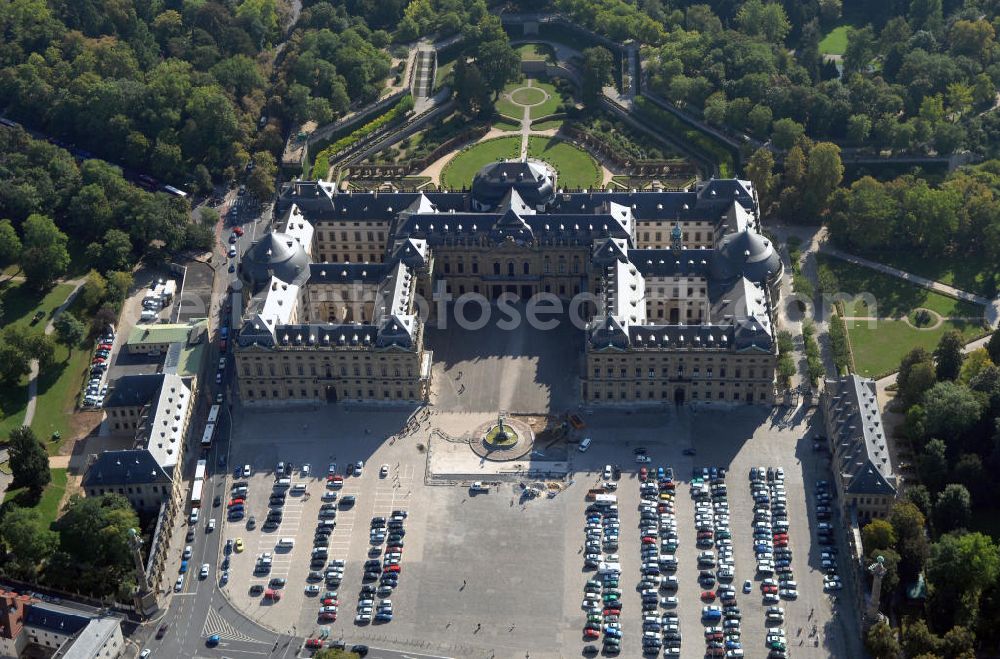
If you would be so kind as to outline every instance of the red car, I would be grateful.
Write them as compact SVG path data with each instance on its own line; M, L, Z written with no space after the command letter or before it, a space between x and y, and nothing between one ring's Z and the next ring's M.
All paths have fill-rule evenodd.
M648 536L646 536L642 538L642 543L645 544L654 544L656 543L656 539L652 537Z
M385 571L388 572L394 572L398 573L401 572L401 566L397 564L392 564L394 565L389 565L385 567Z
M588 629L590 628L584 630L584 637L587 639L598 639L600 634L598 630L594 629Z
M92 365L97 364L103 364L106 360L101 357L97 357L92 360Z
M774 542L774 546L777 548L783 548L787 547L788 543L787 539L785 540L778 540Z
M314 649L318 649L323 647L323 640L316 638L311 638L306 640L305 645L306 648Z
M712 538L713 536L713 532L709 531L701 531L697 533L697 538L700 539Z
M237 236L241 236L244 235L244 230L240 227L238 226L233 229L233 234L234 232Z
M787 533L777 533L773 535L773 539L776 540L785 540L789 539Z
M701 600L707 602L711 602L715 600L716 596L714 592L710 591L703 591L701 595Z
M762 587L762 593L768 593L777 594L778 590L778 587L773 585L766 585Z
M264 599L270 599L278 602L281 598L281 594L280 590L271 589L267 589L264 594Z
M646 467L641 467L639 472L639 476L641 480L646 480L648 475L648 471Z
M99 344L98 349L106 350L110 350L113 348L112 344L106 343L101 343L103 344Z
M606 608L603 612L604 617L613 616L620 616L620 609Z
M328 598L321 601L324 606L338 606L338 599Z
M322 613L318 616L321 621L336 621L336 613Z
M245 503L245 499L243 498L235 498L231 500L230 500L227 507L231 507L236 505L240 505Z

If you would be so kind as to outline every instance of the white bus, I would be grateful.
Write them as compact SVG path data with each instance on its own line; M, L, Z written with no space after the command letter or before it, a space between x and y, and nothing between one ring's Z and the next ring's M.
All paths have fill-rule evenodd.
M204 448L210 447L214 436L215 428L215 423L207 423L205 428L201 442L201 446Z
M195 480L202 480L206 477L207 462L206 460L198 460L196 464Z
M165 185L161 188L166 192L179 197L184 198L188 197L187 193L172 186L169 185Z
M210 407L209 415L208 413L207 423L213 424L217 423L221 407L220 405L215 404Z
M203 491L204 481L200 479L194 481L192 489L191 501L192 507L196 507L200 505Z

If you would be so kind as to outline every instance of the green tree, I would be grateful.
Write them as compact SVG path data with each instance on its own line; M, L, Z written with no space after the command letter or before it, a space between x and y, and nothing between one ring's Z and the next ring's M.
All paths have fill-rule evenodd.
M751 157L746 166L746 176L752 183L757 193L760 210L763 215L767 215L774 200L774 194L778 181L779 176L773 173L774 163L774 155L767 149L761 146Z
M942 536L932 548L926 567L926 575L931 595L931 607L944 627L947 620L959 620L973 625L977 617L979 598L985 586L995 581L1000 571L1000 555L992 539L980 533L971 533L963 535L949 534Z
M104 277L94 270L90 270L80 292L80 297L84 306L88 309L93 309L104 302L107 297L107 283Z
M612 69L614 62L612 54L602 46L596 46L582 50L583 62L583 78L581 88L582 101L590 107L595 107L603 93L603 87L612 80Z
M51 480L47 453L29 426L21 426L11 431L8 446L10 467L14 477L15 485L23 487L27 487L35 498L39 497L46 486Z
M963 361L958 380L967 386L977 379L982 372L987 368L995 365L990 358L989 354L985 348L979 348L964 355Z
M966 627L960 625L956 625L947 632L943 638L944 656L949 658L962 659L974 659L975 653L976 637L972 630Z
M766 136L770 128L772 117L772 111L768 106L761 104L757 104L751 109L747 115L747 126L754 135L761 136Z
M512 49L505 34L502 39L498 39L486 42L481 45L476 57L476 62L487 88L496 96L502 91L506 83L517 78L520 72L520 58L517 52Z
M21 379L30 373L30 357L23 346L10 343L4 338L0 343L0 383L7 387L15 387Z
M969 491L963 485L952 483L946 486L943 491L939 494L934 506L934 514L935 530L939 533L946 533L953 530L967 528L971 517L971 497Z
M865 637L865 647L874 659L897 659L900 653L900 645L892 628L885 621L880 621L871 627L868 631Z
M199 220L202 225L209 228L214 228L220 219L220 213L215 209L208 206L202 206L199 210Z
M949 438L963 436L979 422L983 409L981 400L968 388L953 382L939 382L926 392L923 402L925 417L925 433L929 436L935 436Z
M804 134L805 130L803 126L797 122L787 117L774 121L772 128L772 140L775 146L783 150L790 150Z
M67 347L70 356L72 355L74 348L78 346L85 336L86 330L85 325L75 317L72 313L67 310L62 312L54 322L54 327L58 342Z
M918 470L921 480L931 492L939 492L944 485L948 474L949 468L946 453L946 445L942 440L934 438L928 441L918 459Z
M840 150L837 145L826 142L817 143L809 150L805 184L803 191L804 208L809 215L821 213L826 209L830 196L840 183L843 177L844 170L840 156Z
M0 270L17 263L20 257L22 249L21 241L10 220L4 219L0 221Z
M849 117L847 129L847 137L852 143L863 146L865 145L872 131L872 119L866 114L856 114Z
M877 519L870 522L862 528L862 542L865 553L869 554L873 551L894 548L896 541L895 532L891 524L887 520Z
M44 215L32 214L25 221L23 227L23 249L20 260L28 285L37 290L41 290L51 287L54 282L65 273L70 262L68 248L68 237L58 229L52 219Z
M736 21L741 31L751 36L760 36L770 42L781 44L791 29L791 25L781 4L777 3L765 3L761 0L747 0L740 8L736 15Z
M908 583L915 579L923 568L929 554L930 549L925 530L925 517L914 504L907 502L894 504L889 518L897 538L896 548L901 557L900 568L900 578L904 583Z
M927 487L921 483L909 483L906 488L905 495L905 500L910 503L916 506L917 508L925 517L931 514L932 509L931 496Z
M275 190L275 178L277 174L277 165L274 157L270 152L263 151L253 154L254 169L247 180L248 189L259 199L266 202L273 197Z
M119 308L126 298L133 283L133 278L130 272L109 272L106 277L107 285L107 298L109 303L114 307Z
M1000 330L995 330L986 344L986 348L991 360L994 364L1000 365Z
M913 349L902 358L897 378L897 389L898 395L905 409L909 408L920 401L924 395L936 382L936 374L931 354L921 347Z
M0 537L12 555L11 560L14 576L24 579L35 579L38 574L38 569L54 552L58 545L58 535L49 529L43 521L37 508L24 508L12 505L4 514L0 523Z
M922 654L940 655L943 641L929 629L925 619L918 617L911 619L906 619L903 626L901 635L902 647L907 657L915 657Z

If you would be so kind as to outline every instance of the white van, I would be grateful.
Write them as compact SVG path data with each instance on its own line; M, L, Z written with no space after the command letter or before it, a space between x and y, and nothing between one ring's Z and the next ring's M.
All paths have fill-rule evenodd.
M291 487L291 492L294 494L300 494L306 491L307 487L305 483L297 483Z
M274 485L274 489L279 489L290 488L291 484L290 478L284 477L277 480Z
M277 548L293 548L295 543L294 538L285 537L279 539L276 545Z
M598 572L603 575L604 574L621 574L621 568L620 563L609 563L601 562L599 565Z
M580 443L578 448L579 452L586 452L593 441L591 437L585 437Z

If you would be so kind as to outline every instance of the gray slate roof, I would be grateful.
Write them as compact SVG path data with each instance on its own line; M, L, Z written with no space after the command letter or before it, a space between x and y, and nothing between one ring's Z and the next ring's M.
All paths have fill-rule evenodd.
M104 404L104 408L142 406L151 402L162 385L164 377L162 373L154 374L133 374L120 377L109 392Z
M834 455L834 467L840 470L845 490L849 494L895 495L897 491L897 479L894 473L887 445L886 434L878 405L874 381L851 373L846 377L825 380L824 405L827 428Z
M98 454L97 459L89 466L82 480L82 487L115 487L138 484L161 483L170 483L171 477L158 463L150 451L145 449L128 449L130 450L106 451Z

